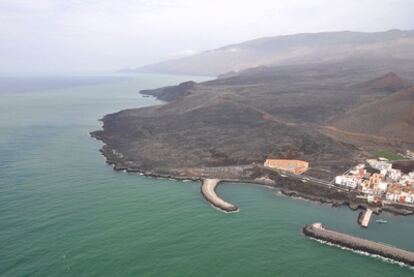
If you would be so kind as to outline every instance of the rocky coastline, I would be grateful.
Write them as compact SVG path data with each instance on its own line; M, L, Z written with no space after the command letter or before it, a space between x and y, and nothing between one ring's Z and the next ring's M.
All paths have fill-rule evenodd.
M220 180L217 186L221 183L225 182L242 183L248 183L278 188L282 194L291 197L303 199L309 201L330 205L333 207L347 206L352 210L364 210L370 207L377 214L383 212L387 212L392 214L405 216L412 215L414 211L402 207L388 206L378 207L356 198L355 196L348 193L336 191L332 191L322 186L310 182L305 186L300 181L284 178L278 173L274 171L264 169L263 167L254 164L250 165L229 167L231 170L225 171L212 168L141 168L134 165L130 165L115 151L111 149L108 145L104 145L100 150L108 165L112 166L115 171L123 171L137 174L149 177L171 179L182 181L188 180L202 182L206 179L211 178L216 178ZM94 138L99 139L93 131L90 135ZM201 190L202 197L206 197L205 196ZM217 208L229 212L225 209ZM212 202L207 199L210 204ZM231 211L230 212L237 210L238 208ZM212 203L213 206L217 206Z
M201 181L205 179L231 180L233 182L252 183L279 188L284 195L301 198L335 206L348 206L353 210L370 208L378 213L384 211L400 215L413 215L414 209L394 204L380 207L361 198L355 193L325 183L369 156L367 151L374 143L376 148L380 142L367 143L358 135L345 138L323 132L314 126L320 126L339 111L352 107L355 103L348 103L347 93L352 94L347 87L340 86L343 74L326 76L315 71L287 69L273 69L263 76L246 76L242 75L237 78L219 79L202 83L188 82L173 86L151 90L140 91L144 95L150 95L167 102L162 105L126 110L106 115L103 119L103 129L91 132L91 136L104 143L101 152L114 170L135 173L147 176L180 180ZM311 168L302 179L284 175L263 167L263 161L269 157L306 160L311 164ZM326 80L331 85L322 89L312 80ZM361 72L349 75L351 83L358 84ZM297 93L304 90L310 93L296 98ZM246 86L247 80L250 85L248 90L240 90ZM320 68L324 72L329 68ZM274 99L283 99L280 103ZM274 91L271 95L266 91ZM295 107L289 105L294 102Z

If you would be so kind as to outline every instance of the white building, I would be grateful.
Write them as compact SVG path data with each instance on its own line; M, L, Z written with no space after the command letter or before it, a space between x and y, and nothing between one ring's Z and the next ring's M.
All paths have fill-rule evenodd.
M386 170L388 171L392 169L392 164L386 161L380 161L373 159L368 159L367 162L369 165L375 169L380 170Z
M342 185L342 182L344 177L342 176L336 176L335 179L335 184L340 185Z
M400 180L402 176L402 172L400 170L396 169L391 169L388 173L388 177L394 181L398 181Z
M397 202L398 202L400 198L400 194L388 192L386 195L386 199L390 201Z
M408 204L414 204L414 195L410 193L403 192L399 193L394 193L388 192L386 195L386 199L390 201L397 202L402 202Z
M388 183L384 182L379 182L378 187L378 189L382 191L383 192L387 191L388 185Z
M414 195L410 194L407 194L405 198L405 202L409 204L413 204L414 202Z
M349 188L354 189L357 187L358 183L357 179L353 177L343 176L337 176L335 179L335 183L339 185L344 186Z

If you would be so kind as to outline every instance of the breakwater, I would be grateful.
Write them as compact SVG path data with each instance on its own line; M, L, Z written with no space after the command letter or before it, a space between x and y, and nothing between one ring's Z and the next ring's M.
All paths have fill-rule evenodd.
M221 199L216 193L216 188L221 181L220 179L205 179L202 181L201 192L202 194L207 201L215 207L225 212L234 212L238 211L238 207Z
M372 254L377 255L410 265L410 266L414 266L414 252L413 252L376 242L367 240L328 229L320 223L315 223L307 225L303 228L303 233L307 236L325 241L355 250L363 251Z

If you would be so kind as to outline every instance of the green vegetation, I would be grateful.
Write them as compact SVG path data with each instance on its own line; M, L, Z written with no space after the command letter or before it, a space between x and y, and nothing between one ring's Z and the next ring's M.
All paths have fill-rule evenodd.
M372 153L372 154L377 157L379 158L380 157L385 158L391 160L403 160L407 159L403 156L391 150L378 150Z

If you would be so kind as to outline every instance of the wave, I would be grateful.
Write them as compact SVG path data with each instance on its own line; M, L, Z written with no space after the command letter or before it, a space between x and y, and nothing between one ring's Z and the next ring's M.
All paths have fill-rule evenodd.
M226 211L215 206L208 201L206 199L206 201L210 206L216 210L221 212L227 214L239 213L240 212L240 208L236 208L238 209L234 211Z
M378 259L391 264L395 264L401 266L399 267L409 268L409 269L414 271L414 267L399 261L397 261L393 259L384 257L380 255L374 254L372 254L368 252L354 249L329 242L324 240L318 239L311 237L309 237L310 239L318 242L325 245L331 246L356 253L365 256L367 256Z

